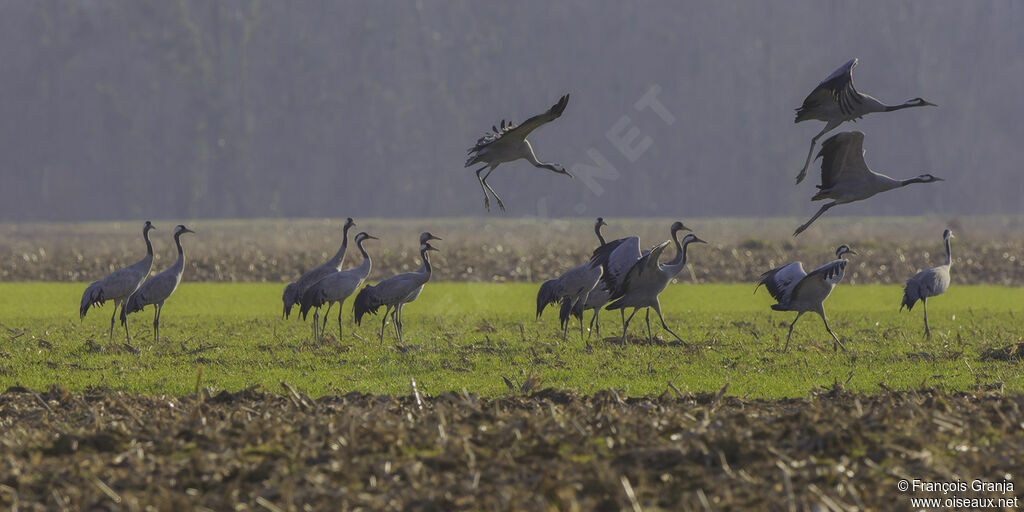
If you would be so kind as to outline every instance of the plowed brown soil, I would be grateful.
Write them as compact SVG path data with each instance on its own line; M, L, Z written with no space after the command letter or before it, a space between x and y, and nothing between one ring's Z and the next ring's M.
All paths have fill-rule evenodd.
M659 396L628 399L608 390L589 397L548 389L526 396L486 399L464 394L392 397L357 394L311 398L286 386L280 394L249 391L180 397L132 395L101 390L74 395L57 386L44 393L12 388L0 395L0 506L20 510L96 509L225 510L778 510L909 509L911 493L897 491L899 479L934 481L1018 479L1024 466L1024 396L991 390L952 394L937 390L866 395L846 392L839 386L804 399L744 400L722 392L692 395L670 390ZM1011 499L1016 493L988 492L984 496ZM950 494L918 492L917 496L948 498Z

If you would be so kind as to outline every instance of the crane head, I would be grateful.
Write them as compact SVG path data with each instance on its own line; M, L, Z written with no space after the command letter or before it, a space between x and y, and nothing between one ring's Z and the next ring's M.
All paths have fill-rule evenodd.
M607 226L606 225L608 224L604 221L603 217L597 217L595 227Z
M195 233L194 231L188 228L184 225L178 225L175 230L175 234L174 234L176 237L182 235L180 234L189 233Z
M945 230L943 234L943 240L947 240L951 238L955 238L955 237L950 229L945 229Z
M835 254L837 259L841 259L841 256L845 254L858 254L847 245L845 244L838 247Z
M423 232L420 236L420 245L425 244L431 240L442 240L441 238L433 235L429 232Z
M425 242L421 244L421 252L436 251L440 252L438 251L440 250L436 248L431 245L427 242Z
M548 167L551 171L569 176L571 179L574 176L563 166L559 164L550 164Z
M708 243L692 233L689 234L687 234L681 242L684 246L690 243Z
M345 223L344 226L344 230L348 230L350 228L355 226L356 225L354 221L350 216L349 218L347 218Z
M144 226L144 233L157 228L150 222L152 221L146 220Z
M926 173L920 175L914 179L915 182L920 183L928 183L940 181L944 181L944 179L936 177L930 174Z
M938 106L935 104L927 101L922 98L918 97L907 101L907 103L916 106Z
M356 243L359 243L367 239L372 239L377 240L378 238L369 234L365 232L360 232L360 233L356 235L355 239Z
M674 235L679 231L691 231L693 230L687 227L680 221L677 221L672 224L670 232Z

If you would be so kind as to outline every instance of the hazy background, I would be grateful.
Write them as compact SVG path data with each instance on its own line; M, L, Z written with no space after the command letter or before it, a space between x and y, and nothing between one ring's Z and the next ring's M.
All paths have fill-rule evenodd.
M519 162L500 166L489 181L509 205L509 216L695 216L811 215L816 173L797 188L792 181L821 122L793 123L793 110L819 81L852 56L862 59L854 75L858 89L893 104L919 95L941 106L872 116L843 128L865 130L868 165L897 178L930 171L947 182L914 186L844 208L844 214L1001 214L1022 212L1024 3L1012 1L824 2L478 2L72 1L0 2L0 221L249 217L484 216L482 196L471 170L463 168L466 148L501 118L520 121L549 107L563 92L573 94L563 118L530 136L541 159L574 167L599 155L618 170L618 178L568 179ZM620 134L634 125L651 146L631 162L605 136L625 115ZM654 87L675 121L670 125L651 110L637 111L633 105Z

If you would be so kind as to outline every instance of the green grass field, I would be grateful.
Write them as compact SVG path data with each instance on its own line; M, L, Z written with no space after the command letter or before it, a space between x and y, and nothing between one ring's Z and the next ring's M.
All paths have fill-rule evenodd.
M107 342L110 303L79 321L77 311L83 283L0 283L0 390L16 384L39 390L58 383L76 391L92 386L135 392L183 394L194 392L200 366L204 388L235 390L255 385L279 392L281 380L314 396L352 391L408 394L412 377L424 393L465 390L493 396L509 393L502 376L521 383L531 373L539 377L539 387L559 387L586 393L613 387L632 395L662 393L671 381L679 390L708 391L730 384L729 394L753 397L805 396L813 387L847 381L846 388L874 392L881 384L898 389L936 386L955 390L1002 381L1008 389L1024 390L1019 361L981 359L984 351L1021 341L1024 289L987 286L955 286L930 304L933 338L925 341L920 309L899 313L899 286L839 286L825 305L832 326L850 352L837 354L818 317L806 314L797 325L789 352L780 353L793 313L772 312L764 289L753 295L753 285L671 285L661 298L667 321L692 347L678 345L652 321L658 342L647 344L642 312L633 320L626 345L592 338L592 351L585 351L577 328L564 343L557 328L557 310L550 307L539 323L534 318L535 284L431 283L405 313L405 347L396 348L390 324L381 347L377 340L378 316L353 329L350 300L344 309L345 338L338 343L335 311L328 322L328 341L311 343L308 322L281 319L280 284L184 283L163 308L160 342L152 341L152 307L129 318L134 338L130 347L123 345L123 331L115 330L115 343ZM620 333L618 313L605 311L602 316L602 338Z

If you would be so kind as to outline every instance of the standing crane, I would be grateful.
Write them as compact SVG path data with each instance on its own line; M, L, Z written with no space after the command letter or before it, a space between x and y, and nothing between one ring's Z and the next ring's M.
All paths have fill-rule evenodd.
M390 312L399 344L402 344L403 324L402 312L404 304L414 301L419 295L431 276L432 270L428 255L429 251L439 251L429 244L430 240L442 240L428 232L424 232L419 236L422 265L417 271L399 274L386 279L375 285L367 285L357 295L354 305L355 324L360 325L362 317L367 313L375 314L380 306L386 306L386 310L383 316L379 338L381 344L383 344L383 334Z
M582 322L582 315L587 310L593 310L594 312L588 328L588 331L600 334L599 312L607 303L611 293L606 283L602 280L590 291L585 302L578 302L574 304L567 300L562 301L559 318L567 322L570 314ZM601 228L607 225L602 217L598 217L595 223L594 230L599 242L599 248L607 243L604 238L601 232ZM588 333L587 339L589 340L590 334Z
M503 202L486 181L495 168L502 163L524 158L536 167L573 177L562 165L554 163L545 163L538 160L530 143L526 138L535 129L560 117L567 106L569 95L565 94L546 112L532 117L518 125L502 120L500 127L492 125L492 132L487 133L478 140L475 145L468 150L468 157L465 167L470 167L479 163L485 164L475 171L483 192L485 208L490 211L488 192L494 196L500 209L505 212ZM481 174L486 168L488 172L481 178Z
M302 275L297 281L286 286L282 296L284 305L283 316L288 319L292 307L300 303L303 294L307 288L329 274L340 271L347 251L349 229L356 226L352 218L347 218L343 228L343 240L341 246L333 257L327 261Z
M824 204L813 217L795 230L793 236L797 236L828 210L836 205L849 203L869 198L879 193L917 183L930 183L944 180L928 174L923 174L913 178L898 180L870 170L864 160L865 152L863 148L864 134L858 131L837 133L823 143L819 155L822 159L821 170L821 182L818 193L812 197L812 201L832 198L832 202Z
M906 281L900 312L905 306L910 312L917 300L921 300L924 313L925 336L930 339L930 329L928 324L927 307L927 299L944 293L948 288L950 284L951 250L950 239L955 237L950 229L946 229L943 234L946 253L946 264L921 271Z
M148 219L144 224L143 235L147 248L147 254L141 259L133 264L115 271L103 279L91 283L84 292L81 300L80 311L80 321L84 319L90 307L100 307L108 300L114 301L114 309L112 313L110 325L109 337L111 341L117 310L120 305L123 311L126 301L138 288L148 275L151 269L154 257L152 244L150 240L149 230L156 229ZM125 325L126 337L130 342L130 335Z
M672 225L672 237L677 249L677 256L663 265L658 262L661 255L671 242L666 241L652 248L650 252L639 258L622 277L621 283L614 287L609 298L612 302L605 309L621 311L623 327L622 341L625 342L628 324L639 309L644 307L649 341L653 341L648 312L653 308L659 317L662 327L682 343L686 344L677 334L668 327L663 318L658 297L672 279L684 268L687 261L687 248L690 243L707 243L692 233L686 235L681 242L676 238L679 230L689 230L679 222ZM595 251L594 258L606 265L612 263L608 260L614 256L617 249L609 243ZM633 307L631 315L626 319L624 308Z
M363 283L370 273L372 265L371 259L363 246L364 240L377 238L361 231L355 238L355 242L363 258L362 265L345 271L339 271L329 274L307 288L303 293L300 303L300 313L305 320L310 309L315 308L312 325L313 333L313 339L317 340L324 332L327 318L331 305L335 302L339 303L338 321L339 331L339 342L342 338L342 312L344 300L353 293ZM324 322L318 333L318 320L319 308L325 303L329 304L324 316Z
M578 304L582 306L586 301L591 292L599 282L603 273L603 269L600 262L593 260L570 269L557 278L544 282L539 289L536 301L537 305L537 319L541 317L543 310L549 305L560 301L568 306L561 309L559 317L563 333L563 341L566 340L569 321L569 311ZM582 314L580 320L580 335L583 340Z
M871 96L858 92L853 85L852 71L859 61L855 57L836 70L817 86L805 99L801 107L796 110L795 123L810 120L826 121L826 126L812 140L805 164L796 178L797 185L805 178L815 144L820 137L834 129L846 121L854 121L870 113L879 112L889 112L912 107L937 106L920 98L914 98L900 105L886 105Z
M846 254L858 254L844 244L837 248L835 260L820 267L808 274L804 272L801 262L796 262L765 272L755 289L755 293L760 286L764 284L770 295L778 302L770 307L777 311L796 311L797 315L791 324L783 352L787 351L795 323L805 312L815 312L821 317L828 332L833 338L835 343L834 348L846 350L829 326L823 308L823 303L828 297L835 286L843 278L847 261L841 257Z
M146 281L130 296L122 310L120 318L121 322L125 327L127 334L127 315L142 310L148 305L154 305L154 341L159 341L159 321L164 303L176 289L181 281L185 260L180 238L182 234L195 232L182 225L177 225L174 234L174 239L178 253L178 258L173 266L155 275Z

